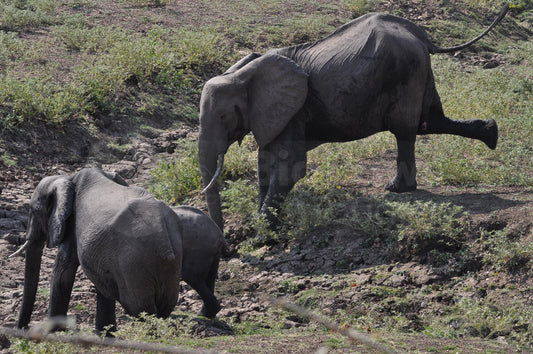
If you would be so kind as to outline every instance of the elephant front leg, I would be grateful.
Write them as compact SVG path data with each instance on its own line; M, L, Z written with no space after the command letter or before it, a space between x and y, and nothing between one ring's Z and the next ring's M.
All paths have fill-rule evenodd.
M395 177L390 181L388 183L385 188L390 191L399 193L413 191L417 189L416 175L415 152L414 153L415 145L415 138L404 140L396 137L398 150L397 161L397 169Z
M51 318L57 316L66 316L67 313L76 272L79 266L79 262L77 256L75 241L71 241L60 244L59 246L52 273L51 280L50 301L48 313L48 317Z
M262 150L258 150L258 190L258 209L260 212L262 208L269 189L270 181L270 174L272 169L271 162L271 155L268 151Z
M273 228L277 227L278 222L276 214L287 194L293 186L284 186L283 182L280 178L280 170L283 167L279 160L271 150L260 150L258 154L258 179L259 195L258 199L259 205L259 213L265 215L270 226Z
M109 299L102 295L100 291L97 290L97 307L95 323L95 327L96 333L100 335L105 331L105 335L108 337L113 337L112 333L116 331L116 323L115 304L115 300Z
M270 228L274 230L279 226L279 220L278 213L289 192L290 192L298 180L302 178L305 174L306 163L304 159L294 160L289 154L287 150L282 150L279 155L274 155L279 158L273 159L275 162L264 176L265 178L259 180L260 190L265 194L261 201L259 212L265 215L270 225ZM267 182L266 177L268 177L268 184Z

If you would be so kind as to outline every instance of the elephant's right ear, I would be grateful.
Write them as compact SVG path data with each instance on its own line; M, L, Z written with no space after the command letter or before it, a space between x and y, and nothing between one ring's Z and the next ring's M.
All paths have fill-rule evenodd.
M58 178L50 187L50 192L49 197L53 203L48 222L48 237L47 248L55 247L63 241L66 221L73 212L75 196L75 187L71 180L67 178Z
M289 58L275 54L268 54L252 61L234 73L247 88L248 106L243 111L248 121L248 125L251 129L260 148L264 147L279 135L295 114L301 109L305 102L308 90L308 76L302 68Z

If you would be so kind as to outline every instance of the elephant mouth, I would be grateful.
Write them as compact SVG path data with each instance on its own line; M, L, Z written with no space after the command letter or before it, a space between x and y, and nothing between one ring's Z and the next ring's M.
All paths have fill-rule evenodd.
M213 177L209 183L202 191L202 193L205 193L209 191L215 184L217 180L221 173L224 162L224 154L219 154L218 157L217 168L213 176Z

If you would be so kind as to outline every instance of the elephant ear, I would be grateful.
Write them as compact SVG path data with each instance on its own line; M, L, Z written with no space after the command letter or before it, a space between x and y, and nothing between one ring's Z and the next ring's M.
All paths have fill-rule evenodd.
M108 178L112 180L116 183L120 185L128 187L129 185L123 178L121 175L115 172L113 172L103 171L103 172Z
M48 222L48 233L49 233L47 245L49 248L57 246L63 241L65 230L65 225L67 220L73 212L75 195L75 191L74 184L67 178L58 178L50 187L50 192L49 197L52 203L52 210L51 210Z
M308 76L303 69L290 59L276 54L263 56L250 62L234 74L247 85L248 107L243 111L248 120L249 125L260 148L263 148L279 135L295 114L301 109L305 102L308 90Z
M260 54L254 52L244 57L225 71L223 75L231 74L242 68L242 67L261 56Z

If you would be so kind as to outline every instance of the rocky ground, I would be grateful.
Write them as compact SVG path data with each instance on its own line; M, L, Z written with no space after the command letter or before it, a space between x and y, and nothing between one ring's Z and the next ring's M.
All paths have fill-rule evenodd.
M221 262L217 292L223 306L215 323L195 318L193 314L199 311L201 302L197 294L184 283L177 310L187 314L192 321L188 329L190 337L197 338L224 335L237 335L230 324L250 322L267 329L275 322L281 323L288 335L312 326L308 320L271 309L271 305L265 299L265 295L297 297L309 307L326 315L336 316L343 311L362 316L370 309L364 304L373 303L386 313L399 313L404 315L404 328L406 335L424 330L426 314L446 313L448 307L465 298L482 298L498 290L519 289L505 294L519 294L533 307L533 293L525 290L533 288L532 270L523 269L515 274L487 270L473 261L471 270L437 269L415 258L407 257L405 261L389 262L379 244L364 248L365 236L342 226L328 233L330 240L324 244L324 230L316 230L305 239L261 248L244 256L235 255ZM0 319L3 326L14 327L22 296L24 260L23 256L8 258L23 241L27 220L29 199L36 184L45 175L69 173L84 166L96 164L90 160L69 165L59 164L43 164L32 170L11 166L2 166L0 205ZM444 187L422 188L411 195L414 200L446 199L462 206L470 213L474 227L497 228L509 227L517 237L531 237L533 196L531 188L494 188L484 192ZM177 138L195 138L195 131L179 129L140 139L125 153L120 161L100 167L121 173L131 184L142 185L150 176L150 171L160 158L174 153ZM95 308L95 289L80 270L72 295L70 313L75 315L78 323L89 326L93 323ZM361 182L359 188L372 195L383 194L382 186L391 172L394 158L392 153L387 159L362 161L374 180ZM33 318L34 323L42 321L46 318L49 276L56 250L45 249L38 296ZM513 352L517 348L508 345L503 334L499 336L491 335L492 341L463 340L462 350L474 347L476 351L497 350ZM291 352L291 345L267 337L254 339L256 345L263 340L270 343L268 347L283 352ZM306 339L308 346L319 348L327 339L327 333L321 332ZM430 338L406 340L413 350L424 349ZM227 339L216 344L219 350L232 349L235 340ZM313 291L325 295L313 296L306 304L304 294ZM368 332L379 333L379 328L373 329L367 328ZM349 347L340 347L337 351L350 351ZM445 345L447 340L443 339L436 346ZM126 318L119 316L119 324Z

